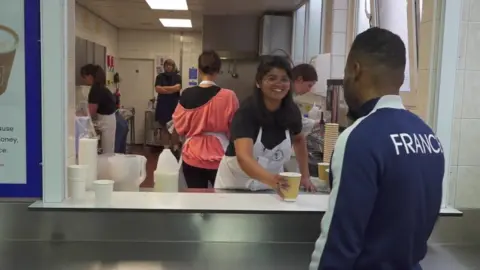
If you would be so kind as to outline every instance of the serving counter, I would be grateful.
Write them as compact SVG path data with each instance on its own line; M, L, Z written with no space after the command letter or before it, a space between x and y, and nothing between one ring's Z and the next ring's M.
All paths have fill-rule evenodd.
M324 194L300 194L296 202L288 202L282 201L276 194L262 193L223 193L213 192L191 193L167 193L145 192L114 192L112 196L112 201L109 207L97 207L95 204L95 196L93 192L88 192L84 201L75 201L68 199L61 203L45 203L41 201L37 201L30 206L30 209L45 210L110 210L143 211L176 212L230 213L322 213L326 211L328 204L328 195Z
M95 197L94 192L87 192L85 200L79 201L68 199L60 203L46 203L39 200L28 207L32 210L97 211L95 210L109 211L162 212L185 213L217 213L270 214L281 213L285 214L292 213L302 213L323 214L328 208L328 203L329 195L321 193L301 193L298 197L296 202L286 202L282 200L277 195L270 192L226 192L213 189L197 190L193 192L168 193L148 192L113 192L110 206L106 207L100 207L95 204ZM461 216L462 212L452 208L442 208L439 213L444 216Z

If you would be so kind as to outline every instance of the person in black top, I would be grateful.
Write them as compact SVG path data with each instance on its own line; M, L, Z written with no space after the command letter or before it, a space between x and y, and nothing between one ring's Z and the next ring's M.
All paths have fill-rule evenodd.
M104 71L100 66L92 64L87 64L81 68L80 73L85 83L91 87L88 97L89 111L92 120L97 122L101 135L101 146L104 153L114 153L115 147L116 119L115 115L116 109L115 98L113 94L106 86L106 76Z
M167 125L172 119L172 115L179 101L182 80L176 67L175 62L171 59L167 59L164 63L164 72L157 75L155 83L155 89L157 93L157 101L156 105L155 118L161 127L161 134L162 138L168 138L168 145L177 156L179 154L180 142L179 137L174 130L171 135L168 131Z
M215 184L215 188L260 190L264 189L274 189L281 195L286 182L279 174L283 169L284 164L291 159L293 144L302 177L302 185L310 190L314 190L310 177L308 168L306 142L302 130L302 117L299 109L294 102L291 91L292 85L292 71L289 63L285 58L278 56L268 56L263 59L257 68L256 83L257 88L252 95L241 104L233 119L231 127L231 139L224 158L219 167Z

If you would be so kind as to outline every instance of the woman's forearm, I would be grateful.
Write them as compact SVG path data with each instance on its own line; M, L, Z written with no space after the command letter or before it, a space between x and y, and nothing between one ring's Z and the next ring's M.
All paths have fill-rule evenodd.
M170 93L174 93L179 91L181 90L181 86L179 85L176 85L172 86L163 86L163 88L166 92Z
M156 86L155 89L157 93L162 94L166 94L168 93L164 87L160 86Z
M297 135L294 140L293 145L296 157L299 167L300 173L304 176L309 176L308 159L308 152L307 150L305 137L301 134Z

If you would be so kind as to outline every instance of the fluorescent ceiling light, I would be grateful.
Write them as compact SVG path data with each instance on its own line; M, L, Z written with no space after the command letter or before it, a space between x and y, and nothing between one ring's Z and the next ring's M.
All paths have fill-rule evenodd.
M186 28L192 28L192 23L190 19L173 19L161 18L160 21L164 27Z
M149 5L151 9L156 10L188 10L187 0L146 0L147 4Z

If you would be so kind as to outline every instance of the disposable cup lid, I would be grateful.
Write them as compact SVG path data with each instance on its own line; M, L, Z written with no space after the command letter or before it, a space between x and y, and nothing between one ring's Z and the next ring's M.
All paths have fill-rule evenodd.
M114 184L114 181L112 180L97 180L93 181L94 184L101 185L107 185Z

